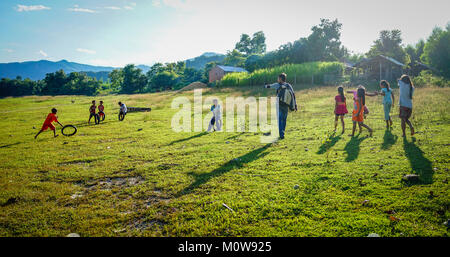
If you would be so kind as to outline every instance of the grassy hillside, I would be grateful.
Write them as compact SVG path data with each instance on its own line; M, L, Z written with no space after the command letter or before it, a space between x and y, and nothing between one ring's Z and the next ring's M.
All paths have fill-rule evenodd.
M373 138L367 137L367 131L354 138L349 137L351 118L346 116L347 132L343 135L332 133L335 87L305 89L297 88L297 97L300 107L299 112L289 113L286 139L272 144L260 144L261 133L174 133L169 125L175 111L169 108L174 96L193 98L193 92L106 96L95 98L106 102L106 121L99 125L87 125L89 103L93 97L72 96L6 98L0 100L3 119L0 128L0 236L64 236L70 233L78 233L83 236L365 236L371 233L377 233L382 236L448 236L447 228L443 223L450 218L449 176L450 116L448 111L450 88L421 88L416 90L412 122L418 132L415 137L402 139L397 107L393 110L394 130L385 131L380 97L367 97L367 104L371 111L366 123L375 130ZM79 132L74 136L53 138L51 131L41 134L37 140L32 139L52 107L58 108L58 115L62 124L76 124ZM274 90L258 88L222 88L204 92L204 97L214 95L224 100L226 96L274 96ZM150 113L129 113L123 122L117 121L118 100L124 101L128 106L153 107ZM421 182L409 184L401 182L403 174L420 174Z

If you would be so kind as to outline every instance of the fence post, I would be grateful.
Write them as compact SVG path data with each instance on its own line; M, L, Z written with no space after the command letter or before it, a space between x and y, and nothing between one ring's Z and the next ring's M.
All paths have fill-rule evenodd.
M294 85L298 84L297 83L296 79L296 75L295 73L294 80Z
M314 75L312 75L312 77L311 82L313 86L314 84Z

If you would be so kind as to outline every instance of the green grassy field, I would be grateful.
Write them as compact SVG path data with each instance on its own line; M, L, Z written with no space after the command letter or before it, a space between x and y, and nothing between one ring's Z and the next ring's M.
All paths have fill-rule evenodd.
M450 88L418 88L415 93L412 121L418 134L402 139L397 107L393 108L394 129L386 132L380 97L367 97L367 104L371 111L366 123L374 129L374 136L369 138L366 130L355 138L349 137L352 117L346 117L347 132L343 135L333 133L335 87L304 89L298 87L297 94L300 110L289 114L285 140L270 144L260 144L261 133L211 133L191 132L175 133L171 128L171 118L177 111L169 108L173 97L182 95L193 99L193 92L91 97L69 96L40 96L0 99L2 114L0 133L0 236L65 236L70 233L77 233L83 236L366 236L370 233L377 233L381 236L449 236L445 223L450 217L449 177L450 117L449 110ZM33 139L52 107L57 107L60 123L77 125L78 133L71 137L60 136L56 138L48 131ZM226 96L273 96L275 91L250 88L204 90L204 97L214 95L224 100ZM105 101L106 121L98 125L87 125L89 102L94 99ZM151 107L153 111L146 113L129 113L123 122L117 120L118 100L125 102L127 106ZM400 180L404 174L419 174L421 179L418 183L405 183ZM348 110L352 101L349 95Z

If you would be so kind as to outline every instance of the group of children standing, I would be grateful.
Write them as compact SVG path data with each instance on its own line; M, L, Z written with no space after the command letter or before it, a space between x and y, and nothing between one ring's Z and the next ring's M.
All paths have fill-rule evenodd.
M96 119L97 119L96 109L97 109L96 105L96 101L94 100L93 99L92 104L89 109L90 113L89 119L88 122L90 125L90 121L93 116L95 120ZM103 101L100 101L100 103L98 107L98 119L100 119L105 116L104 111Z
M353 127L351 136L354 136L357 123L361 134L363 126L369 130L370 136L373 134L373 129L364 124L365 115L369 113L369 111L365 103L365 96L373 96L382 95L383 99L384 117L387 129L391 128L393 124L390 114L393 102L395 101L393 93L389 83L385 79L380 82L381 91L372 93L366 92L365 86L359 85L356 91L347 91L347 93L353 93L353 99L354 101L352 115ZM413 83L408 75L402 75L398 81L400 92L399 100L401 124L403 136L405 136L406 123L410 128L412 136L415 133L414 128L409 119L412 113L412 98L414 90ZM346 105L346 98L344 94L344 89L341 85L338 89L338 94L335 98L335 127L334 132L338 125L338 119L340 118L342 125L342 134L344 133L345 129L344 117L348 112Z

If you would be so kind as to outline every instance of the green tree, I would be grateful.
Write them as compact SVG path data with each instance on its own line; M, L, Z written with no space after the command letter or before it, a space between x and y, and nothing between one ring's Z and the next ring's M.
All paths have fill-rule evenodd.
M179 76L174 72L170 71L163 71L159 73L158 73L154 76L153 77L151 81L151 86L152 90L157 91L162 91L170 89L174 89L178 82L178 80Z
M223 64L229 66L233 66L244 67L246 58L244 55L237 50L235 49L231 50L233 51L228 51L226 56L223 62Z
M124 67L122 71L123 75L123 83L121 88L121 92L124 93L130 94L135 93L142 93L147 85L147 76L141 72L143 71L132 64L129 64Z
M343 47L340 40L342 25L337 19L333 20L325 19L320 19L321 23L318 25L312 27L312 34L308 37L306 42L307 46L307 51L309 56L307 61L337 61L348 54L347 48Z
M421 66L417 63L421 61L420 57L422 56L424 48L425 42L421 40L415 45L408 45L405 49L405 51L409 57L410 61L408 65L408 71L409 69L411 75L418 76L421 70Z
M421 59L426 63L437 70L441 75L447 78L450 78L450 22L445 30L438 27L434 29L431 35L428 39L424 47L423 52Z
M264 34L263 31L258 31L253 34L253 37L251 37L247 34L242 34L239 42L235 44L235 49L239 52L243 54L243 56L248 56L254 54L262 54L266 52L266 45L265 41L266 39Z
M369 57L373 57L378 55L382 55L386 56L391 57L405 64L409 64L409 57L402 46L401 31L396 29L390 31L386 30L381 31L378 39L374 41L374 43L369 51L366 55Z
M63 85L65 85L67 81L67 77L64 71L64 70L61 69L53 73L48 73L44 79L45 85L41 93L45 95L56 95L63 94Z
M123 83L123 74L122 69L114 69L114 70L110 72L108 76L110 80L111 89L115 92L119 92L121 90Z

